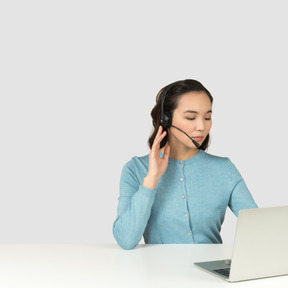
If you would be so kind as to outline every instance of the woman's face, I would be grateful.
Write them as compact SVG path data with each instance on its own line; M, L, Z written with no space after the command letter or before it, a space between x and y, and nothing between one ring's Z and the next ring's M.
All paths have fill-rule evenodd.
M177 108L174 111L172 117L172 124L187 133L187 134L201 145L207 136L211 128L212 124L212 105L210 99L205 92L189 92L182 95L179 100ZM183 145L187 148L195 148L195 146L189 138L183 133L177 129L170 127L169 136L169 143L177 145Z

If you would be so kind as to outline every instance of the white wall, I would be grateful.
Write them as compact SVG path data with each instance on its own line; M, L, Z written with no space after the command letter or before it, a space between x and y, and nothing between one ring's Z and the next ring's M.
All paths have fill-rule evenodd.
M160 88L177 80L189 78L196 79L203 83L214 96L212 140L209 153L230 157L241 173L259 206L288 205L286 170L288 138L286 133L287 115L287 97L288 43L286 38L288 21L285 1L126 1L51 1L2 1L0 5L1 52L0 119L0 169L0 243L113 243L112 226L116 216L119 180L122 167L133 155L141 156L148 153L147 139L152 128L150 112L155 102L155 97ZM233 241L236 218L229 211L223 229L223 238L225 243Z

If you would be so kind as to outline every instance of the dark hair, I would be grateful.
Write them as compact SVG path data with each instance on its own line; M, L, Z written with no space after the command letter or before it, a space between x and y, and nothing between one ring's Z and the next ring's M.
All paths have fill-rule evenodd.
M153 108L151 112L152 121L154 129L149 137L148 144L151 149L159 127L161 118L161 105L163 97L166 94L164 105L164 111L170 113L173 117L173 111L177 108L180 96L181 96L185 93L196 91L194 92L205 92L209 98L212 105L213 101L213 98L209 91L198 81L190 79L177 81L166 86L159 91L156 97L156 104ZM208 148L210 142L210 138L209 133L199 149L204 150ZM160 144L160 149L166 145L168 138L168 132ZM168 131L166 128L164 130Z

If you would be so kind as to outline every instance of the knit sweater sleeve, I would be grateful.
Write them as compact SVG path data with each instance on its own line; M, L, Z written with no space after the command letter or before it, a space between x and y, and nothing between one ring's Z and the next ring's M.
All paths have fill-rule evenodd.
M132 249L140 242L151 214L151 210L155 198L156 190L152 190L141 185L143 180L139 179L137 173L137 168L131 159L123 168L120 181L120 195L118 199L117 217L113 225L113 235L119 246L125 249Z
M237 169L232 162L228 158L228 163L230 167L231 191L230 199L228 204L233 213L238 217L238 214L240 210L245 209L257 208L257 204L256 204L241 175Z

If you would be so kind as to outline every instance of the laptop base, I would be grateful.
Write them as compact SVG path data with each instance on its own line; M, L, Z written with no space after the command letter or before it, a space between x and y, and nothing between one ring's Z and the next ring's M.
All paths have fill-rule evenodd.
M231 260L229 259L224 259L226 260L221 260L204 262L200 262L194 263L194 265L202 270L203 270L216 276L227 281L229 281L229 275L227 275L226 271L230 271Z

